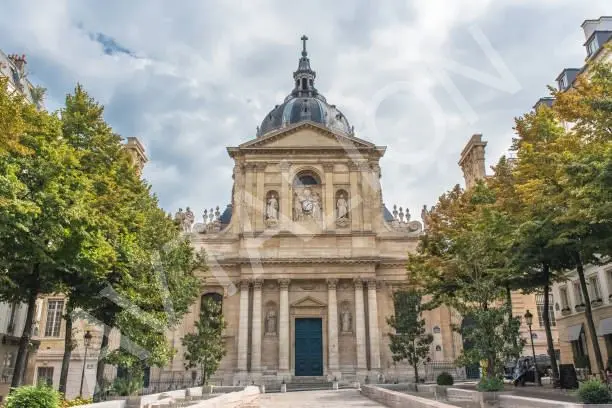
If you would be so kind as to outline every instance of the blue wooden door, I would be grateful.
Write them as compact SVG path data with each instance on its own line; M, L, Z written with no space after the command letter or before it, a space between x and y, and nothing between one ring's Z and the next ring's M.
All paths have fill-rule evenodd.
M319 376L323 375L323 355L322 332L322 319L318 318L304 318L295 320L295 376Z

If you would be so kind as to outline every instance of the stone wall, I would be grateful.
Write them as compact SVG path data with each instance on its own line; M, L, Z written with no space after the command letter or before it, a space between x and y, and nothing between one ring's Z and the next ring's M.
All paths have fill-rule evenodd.
M363 385L361 388L361 394L377 402L392 408L456 408L456 406L411 395L374 386Z

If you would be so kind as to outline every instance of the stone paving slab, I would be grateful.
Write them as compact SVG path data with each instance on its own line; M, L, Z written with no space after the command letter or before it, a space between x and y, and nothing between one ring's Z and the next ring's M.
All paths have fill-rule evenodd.
M248 406L248 408L311 408L338 408L342 407L369 408L378 408L383 406L367 398L360 395L358 390L350 389L349 390L323 391L307 391L271 394L262 394L259 398L259 405Z

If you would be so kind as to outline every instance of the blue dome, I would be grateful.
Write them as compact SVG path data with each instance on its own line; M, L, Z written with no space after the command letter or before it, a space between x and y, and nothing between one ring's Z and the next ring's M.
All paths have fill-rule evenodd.
M298 70L293 73L295 84L293 91L287 96L281 105L276 105L264 119L258 129L257 136L259 137L276 130L304 121L309 121L321 124L331 130L353 135L353 129L344 115L335 105L328 104L324 96L319 93L313 84L317 74L311 69L305 46L307 37L303 36L304 47L298 66Z
M344 114L333 105L329 105L321 94L314 96L306 96L300 97L292 95L288 96L282 105L277 105L264 119L260 127L258 136L261 136L272 131L280 129L290 125L304 121L310 121L321 124L330 129L330 130L339 131L346 134L352 134L352 129Z

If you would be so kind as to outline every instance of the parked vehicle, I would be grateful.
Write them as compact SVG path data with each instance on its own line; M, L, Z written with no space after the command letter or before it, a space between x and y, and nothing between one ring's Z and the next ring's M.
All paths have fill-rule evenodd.
M525 356L520 358L516 361L510 361L505 364L504 369L504 375L507 380L515 380L517 374L517 370L522 372L531 371L528 375L527 382L535 382L533 370L533 357ZM541 377L550 376L551 370L551 363L548 355L536 355L536 363L540 379ZM529 370L526 369L527 366Z

